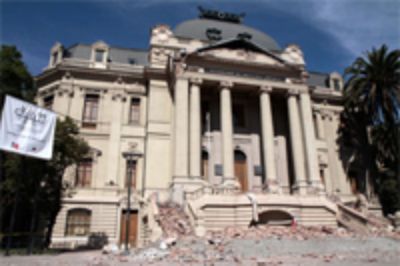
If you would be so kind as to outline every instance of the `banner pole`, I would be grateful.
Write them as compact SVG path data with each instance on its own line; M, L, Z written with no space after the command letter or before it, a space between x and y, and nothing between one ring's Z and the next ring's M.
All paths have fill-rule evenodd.
M27 251L28 256L29 255L33 253L32 252L34 244L35 237L33 235L34 229L35 231L35 226L37 219L37 206L38 198L41 186L41 180L39 179L37 184L36 185L36 189L33 200L32 205L33 205L31 221L30 227L29 240Z
M12 244L12 236L11 236L14 229L15 218L17 209L17 206L19 198L19 188L17 187L15 198L15 201L13 205L12 213L10 218L10 222L8 230L9 235L7 239L7 243L6 247L5 256L10 256L9 251Z

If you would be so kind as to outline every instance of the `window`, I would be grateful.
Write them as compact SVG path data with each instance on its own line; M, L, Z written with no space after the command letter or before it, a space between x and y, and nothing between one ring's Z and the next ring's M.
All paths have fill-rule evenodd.
M340 80L336 78L334 79L333 80L333 86L334 90L339 91L341 90L340 81Z
M55 66L57 64L58 58L58 52L54 52L52 55L52 66Z
M139 124L140 120L140 98L132 98L130 103L129 118L128 124Z
M134 160L129 160L126 165L127 169L126 174L127 172L127 174L125 182L125 187L129 187L128 186L129 175L131 178L131 186L132 188L136 188L136 182L137 162Z
M92 168L93 162L92 164L92 159L88 158L87 158L78 163L77 169L76 180L75 185L78 187L89 187L91 183L92 172Z
M96 49L95 52L95 61L99 63L101 63L105 62L104 58L105 54L105 51L104 50Z
M245 115L244 106L240 104L234 104L232 109L233 115L233 121L234 127L238 127L242 128L245 127Z
M89 234L90 230L91 211L86 209L73 209L68 211L67 216L66 232L65 235L70 236L85 236Z
M83 118L83 122L82 126L85 127L94 128L96 127L98 108L99 96L97 95L86 95L85 98L84 105Z
M52 110L53 105L54 101L54 95L52 95L45 97L43 100L43 107L47 109Z

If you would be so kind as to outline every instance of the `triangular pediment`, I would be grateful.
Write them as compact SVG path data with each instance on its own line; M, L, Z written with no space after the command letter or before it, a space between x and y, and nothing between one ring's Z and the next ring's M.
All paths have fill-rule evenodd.
M236 61L242 61L245 63L254 63L272 65L281 66L285 66L284 61L278 56L271 52L266 50L254 43L249 40L245 39L237 38L238 39L226 40L198 49L195 53L198 55L206 57L211 57L215 59L227 60Z

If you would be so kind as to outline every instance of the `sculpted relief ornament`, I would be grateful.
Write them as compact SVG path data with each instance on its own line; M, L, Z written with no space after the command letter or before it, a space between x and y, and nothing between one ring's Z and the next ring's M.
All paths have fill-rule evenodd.
M281 56L286 62L297 65L305 65L305 63L303 53L300 48L296 45L291 45L287 46Z

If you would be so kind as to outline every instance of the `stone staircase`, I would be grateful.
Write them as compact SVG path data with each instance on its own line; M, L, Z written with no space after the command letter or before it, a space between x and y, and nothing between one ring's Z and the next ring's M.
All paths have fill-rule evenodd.
M236 191L218 190L208 188L186 194L186 200L185 209L189 216L192 224L196 228L201 227L206 230L217 230L229 226L248 227L254 218L260 218L258 222L263 223L291 223L293 218L301 225L309 226L314 225L337 226L337 208L336 204L327 199L325 196L313 195L308 196L290 195L266 194L254 194L257 203L255 208L247 195ZM263 221L264 217L269 221ZM278 218L268 220L270 216L272 218Z

